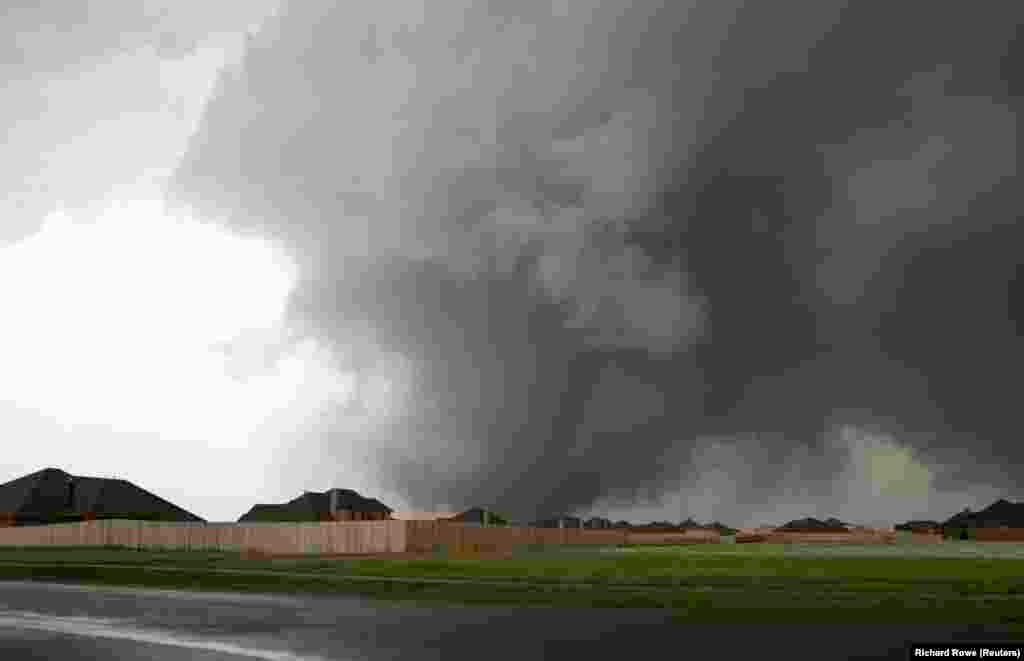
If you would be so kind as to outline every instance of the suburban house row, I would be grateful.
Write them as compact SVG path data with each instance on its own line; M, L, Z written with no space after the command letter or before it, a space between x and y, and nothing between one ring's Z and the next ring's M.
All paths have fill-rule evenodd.
M203 523L204 519L126 480L73 475L52 466L0 485L0 526L40 525L98 519L124 519ZM238 519L238 523L273 522L360 521L424 519L429 520L449 520L472 526L505 525L511 523L505 517L478 506L459 513L397 513L379 500L365 497L350 489L333 488L323 492L306 492L286 503L274 504L256 504ZM529 523L533 527L558 528L605 528L620 527L627 522L614 523L598 516L585 520L569 516L560 516Z

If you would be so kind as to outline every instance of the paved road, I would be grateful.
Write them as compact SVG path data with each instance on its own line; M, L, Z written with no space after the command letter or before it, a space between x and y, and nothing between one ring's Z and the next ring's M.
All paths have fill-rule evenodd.
M650 657L743 659L773 653L787 659L902 659L907 639L999 639L998 631L964 627L954 631L947 627L827 626L688 625L671 621L664 611L627 609L540 609L505 607L415 606L383 604L353 597L291 596L204 593L120 588L101 588L45 583L0 581L0 659L14 661L27 659L106 660L131 659L237 661L244 658L277 661L365 660L494 661L533 659L627 659L640 653ZM697 650L716 653L694 655Z

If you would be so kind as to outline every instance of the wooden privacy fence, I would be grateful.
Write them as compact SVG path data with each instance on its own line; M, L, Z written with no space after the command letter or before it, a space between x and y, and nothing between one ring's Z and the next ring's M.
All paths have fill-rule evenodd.
M667 545L713 543L721 543L721 536L719 530L698 530L697 529L675 532L627 532L626 543L630 545Z
M976 528L974 531L974 540L981 542L1024 542L1024 528Z
M440 546L452 551L505 551L526 546L588 545L599 546L613 546L625 544L627 535L625 530L566 528L562 529L503 526L485 527L464 526L456 523L439 521L407 521L407 550L420 552L433 550Z
M405 521L374 521L291 523L261 523L233 524L135 521L121 520L99 520L41 526L10 527L0 529L0 546L125 546L134 548L236 551L255 551L272 555L313 554L348 554L400 552L405 550L406 536Z
M719 530L695 530L664 532L637 532L626 529L547 528L504 526L483 527L465 526L456 523L439 521L408 521L408 550L420 552L432 550L439 546L454 550L493 552L528 546L610 546L633 545L660 545L720 543L721 537Z
M504 552L527 546L588 546L659 545L720 543L721 537L718 530L690 530L679 532L635 532L624 529L540 528L506 526L478 527L443 521L406 520L288 523L197 523L109 520L97 520L42 526L0 527L0 546L125 546L130 548L241 551L271 555L329 555L427 552L443 548L450 551L485 552ZM853 544L892 544L897 540L893 530L859 530L843 533L791 532L757 529L738 531L735 542ZM978 541L1024 541L1024 529L977 529ZM936 543L942 541L939 535L914 534L912 538L915 543Z
M937 544L945 542L941 530L929 530L912 530L910 536L911 543L916 544Z
M768 535L775 531L772 528L760 527L756 528L738 529L734 537L735 543L739 544L748 543L763 543L767 541Z
M804 544L853 544L857 545L870 544L891 544L896 542L897 536L895 531L886 529L872 529L856 530L848 532L834 532L786 531L773 529L759 528L738 531L735 538L736 543Z
M828 532L791 532L775 531L761 534L762 541L772 544L852 544L856 545L873 544L892 544L896 542L896 535L894 530L874 530L872 531L860 531L832 533Z
M742 532L735 535L734 539L736 544L757 543L763 543L767 541L767 534L752 532Z
M292 523L191 523L114 520L101 520L53 525L0 528L0 546L124 546L132 548L237 551L271 555L317 554L327 555L366 554L412 551L430 551L440 546L452 551L504 551L527 545L583 545L608 546L626 544L627 532L622 530L554 529L507 527L476 527L437 521L375 521Z

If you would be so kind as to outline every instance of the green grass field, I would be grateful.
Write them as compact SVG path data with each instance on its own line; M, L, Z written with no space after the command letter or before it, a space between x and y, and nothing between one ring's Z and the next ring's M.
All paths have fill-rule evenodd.
M209 590L243 590L267 592L351 593L380 598L431 602L557 606L670 608L685 619L712 622L774 622L1003 623L1024 631L1024 545L957 543L934 546L702 545L689 546L525 551L509 559L434 558L429 560L335 559L244 560L238 554L108 549L0 549L0 578L74 581L87 583Z

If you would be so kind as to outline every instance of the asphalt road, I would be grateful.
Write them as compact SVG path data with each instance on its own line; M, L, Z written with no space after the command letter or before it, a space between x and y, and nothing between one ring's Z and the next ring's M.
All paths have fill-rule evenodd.
M997 629L933 627L867 626L690 625L671 620L664 611L627 609L545 609L502 607L416 606L384 604L357 598L312 596L305 597L88 587L48 583L0 581L0 660L17 661L28 659L96 660L151 659L163 661L264 659L269 661L360 660L402 660L489 661L551 659L627 660L640 654L652 659L739 659L771 656L788 659L904 659L907 640L1001 639Z

